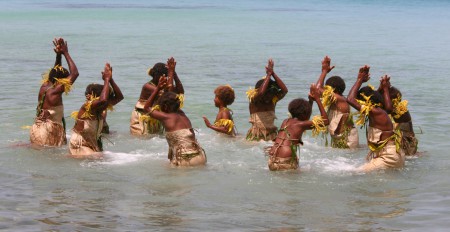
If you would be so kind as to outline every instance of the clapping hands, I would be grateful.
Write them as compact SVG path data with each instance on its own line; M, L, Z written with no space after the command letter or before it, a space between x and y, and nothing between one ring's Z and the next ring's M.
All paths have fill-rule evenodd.
M54 38L53 43L55 47L54 49L55 53L59 54L63 54L67 52L68 52L68 48L67 43L63 38Z
M105 80L111 80L112 78L112 68L109 63L106 63L104 69L104 71L102 73L102 79Z
M273 74L274 70L273 71L274 65L274 63L272 59L270 58L268 61L268 65L264 68L266 68L266 73L269 77L270 76Z

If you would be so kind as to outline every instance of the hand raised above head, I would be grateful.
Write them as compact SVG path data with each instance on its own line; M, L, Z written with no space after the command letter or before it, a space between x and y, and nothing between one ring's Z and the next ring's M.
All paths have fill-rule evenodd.
M271 57L268 61L268 63L266 67L265 66L266 70L266 74L271 75L273 74L274 70L273 71L274 65L274 63L272 58Z
M334 70L335 66L331 66L331 59L327 56L325 56L322 62L322 72L324 72L329 73L333 68Z
M362 80L362 82L368 82L366 81L370 80L370 76L369 69L370 71L370 66L366 65L364 66L359 69L358 78Z
M55 37L53 41L52 41L54 45L55 46L53 50L56 52L54 53L61 54L62 54L61 46L59 45L57 37L56 39Z
M104 69L102 73L102 79L105 80L110 80L112 77L112 68L109 63L106 63Z
M62 38L58 38L57 41L57 48L58 46L61 53L65 53L69 51L68 50L67 41L66 41Z
M167 60L167 64L166 65L169 71L174 71L176 66L176 62L174 58L172 57L171 57Z
M380 80L380 87L385 88L390 88L391 86L390 81L390 77L387 75L385 75L381 77Z

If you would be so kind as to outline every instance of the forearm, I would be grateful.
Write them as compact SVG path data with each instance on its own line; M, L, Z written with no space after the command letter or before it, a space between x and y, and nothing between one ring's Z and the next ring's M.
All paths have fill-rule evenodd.
M59 52L58 54L57 52L54 66L61 65L62 63L62 56Z
M389 88L385 87L383 87L383 91L384 105L384 109L385 107L386 112L391 113L393 111L393 107L391 99L390 100Z
M258 95L260 96L266 92L268 87L271 76L271 74L267 74L265 79L264 80L262 84L258 89L257 94Z
M272 75L274 78L277 84L280 88L282 92L284 95L288 93L288 90L286 86L283 81L279 78L277 74L273 72Z
M208 126L209 128L221 133L229 134L228 129L228 128L221 126L210 125Z
M157 95L160 90L159 88L156 88L152 93L148 99L146 101L144 107L144 111L149 112L154 103L155 100Z
M104 83L104 84L100 97L100 101L104 102L108 100L109 96L109 92L110 90L109 86L110 84L110 80L105 78Z
M174 88L173 84L174 82L174 71L169 69L168 72L168 77L167 81L168 85L168 90L172 92L173 92Z
M114 105L123 100L124 98L124 97L119 87L115 82L114 79L111 79L110 81L110 85L111 85L114 92L114 99L115 97L113 104Z
M177 93L180 94L184 94L184 88L176 72L174 74L174 79L176 87Z
M326 112L320 99L321 98L318 98L314 100L316 101L319 108L320 113L325 125L328 125L329 123L327 112Z
M356 98L358 91L360 88L362 84L362 80L361 79L357 79L357 80L353 86L352 87L349 93L347 98L347 102L355 108L355 109L360 110L360 106L358 102L357 103Z
M67 62L69 67L69 71L71 76L71 83L73 84L79 75L77 67L71 57L69 53L70 52L66 52L65 51L64 56Z
M317 82L317 86L321 89L323 89L324 85L324 80L328 72L324 71L322 71Z

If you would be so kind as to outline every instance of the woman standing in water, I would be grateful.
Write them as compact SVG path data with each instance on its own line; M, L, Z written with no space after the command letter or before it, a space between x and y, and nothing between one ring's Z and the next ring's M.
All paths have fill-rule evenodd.
M67 43L63 38L56 39L56 37L53 42L56 55L56 60L53 68L50 69L43 77L42 84L39 91L38 98L38 105L36 111L36 116L35 121L30 130L30 140L32 144L43 146L60 146L67 143L66 139L64 115L64 108L62 98L62 94L64 93L68 94L73 84L79 75L78 70L69 53ZM69 71L61 66L62 54L65 58L69 67Z

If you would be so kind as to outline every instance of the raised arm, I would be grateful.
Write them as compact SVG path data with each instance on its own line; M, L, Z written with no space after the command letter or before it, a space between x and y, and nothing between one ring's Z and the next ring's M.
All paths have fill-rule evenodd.
M278 76L274 71L273 69L274 63L272 59L270 59L269 62L271 65L272 70L271 71L275 81L276 81L277 85L279 86L281 90L281 94L279 94L278 98L281 100L288 92L288 90L285 84L284 83Z
M113 97L108 100L109 104L114 105L115 105L124 99L124 97L118 85L117 85L112 77L112 66L111 69L111 75L110 84L112 88L114 93L114 97Z
M163 91L165 87L166 88L167 83L167 79L163 76L161 76L159 80L159 82L155 90L156 91L153 91L151 95L146 102L144 106L144 111L147 112L152 117L158 120L162 120L166 119L167 114L161 111L153 110L152 111L152 106L153 106L157 96L162 89Z
M184 94L184 88L181 81L180 80L176 72L174 72L174 73L175 89L178 94Z
M327 56L326 55L322 61L322 70L318 80L316 84L320 91L323 92L324 82L324 80L326 76L329 72L335 68L335 66L331 66L330 63L331 63L331 59Z
M320 89L317 84L311 84L310 91L309 95L312 97L317 104L323 121L325 125L328 125L329 123L327 112L325 110L320 98L321 97L321 93Z
M70 73L68 77L70 79L71 83L72 84L73 84L79 75L78 70L76 66L69 53L68 48L67 41L63 41L65 40L63 38L59 38L56 42L57 42L56 49L55 47L55 52L63 54L69 67L69 73Z
M347 102L353 107L359 111L361 110L361 105L356 101L356 97L360 88L362 84L362 83L367 82L370 78L369 69L370 71L370 66L365 65L359 69L359 71L357 79L355 83L351 89L347 98Z
M261 86L258 89L256 97L261 96L266 92L270 81L270 79L273 73L273 68L274 64L272 60L273 59L269 59L268 64L265 68L266 68L266 77L263 82Z
M111 77L112 79L112 71L111 67L109 63L106 63L104 69L102 73L102 78L104 81L102 92L101 92L99 100L93 101L92 104L91 109L95 111L103 111L107 106L109 96L109 92L110 88L109 88Z
M381 77L380 82L380 89L384 90L383 91L384 106L384 110L389 113L390 113L393 111L393 107L392 102L390 98L389 90L391 85L390 84L390 77L387 75L385 75Z
M56 54L56 58L54 66L61 65L62 65L62 54L60 50L60 47L58 45L58 39L54 38L53 43L55 47L54 50Z
M174 85L173 87L176 63L175 59L172 57L170 57L167 62L168 74L167 84L168 90L169 91L173 92L174 90Z

